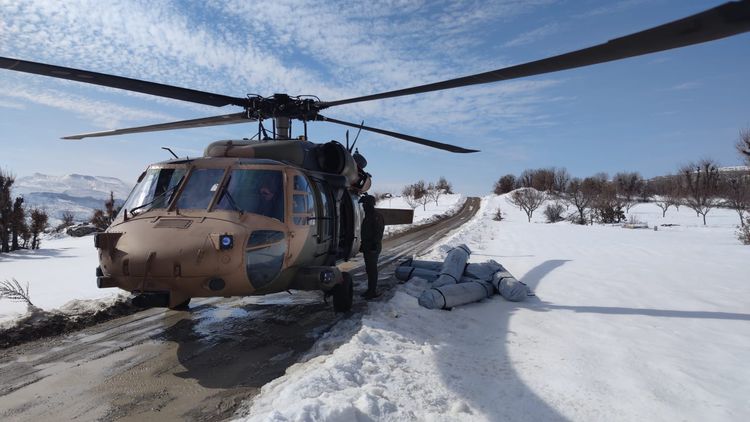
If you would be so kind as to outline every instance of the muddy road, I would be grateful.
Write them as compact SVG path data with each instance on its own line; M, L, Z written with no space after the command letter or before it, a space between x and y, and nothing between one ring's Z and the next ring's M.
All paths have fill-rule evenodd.
M343 318L356 322L368 305L358 297L366 288L366 278L360 257L340 267L353 273L355 284L355 304L350 314L335 314L320 292L279 293L267 296L225 299L217 298L194 300L188 311L151 309L113 320L64 336L40 340L3 350L0 359L0 420L155 420L221 420L231 417L242 402L255 395L264 384L280 376L328 330ZM425 251L438 240L470 219L479 208L479 198L470 198L456 215L415 231L385 240L380 262L380 286L389 290L378 300L387 300L391 288L396 282L392 276L395 263L400 258Z

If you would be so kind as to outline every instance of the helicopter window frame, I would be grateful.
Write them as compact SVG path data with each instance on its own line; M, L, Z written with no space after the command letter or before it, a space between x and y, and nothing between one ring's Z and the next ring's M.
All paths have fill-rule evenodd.
M285 171L277 166L241 165L230 165L226 170L225 176L210 207L210 212L219 211L237 211L265 217L279 221L283 224L287 219L287 204L289 201L286 192L287 179ZM240 206L240 211L230 204L222 204L226 197L225 193L229 188L233 174L237 171L254 171L273 172L278 173L278 194L275 199L280 202L280 219L275 215L270 215L266 213L258 212L258 209L251 209ZM236 192L228 191L234 201L242 203L242 196Z
M292 185L290 206L293 224L300 226L315 226L318 214L317 209L317 202L315 199L315 193L310 180L304 173L298 171L294 171L289 174L292 181ZM302 208L297 208L298 204L301 204Z
M217 195L221 191L227 177L227 167L206 167L190 166L189 170L185 176L185 180L182 181L182 185L178 188L169 210L193 210L204 211L212 209L216 200ZM211 195L207 203L203 208L199 208L179 206L179 202L182 200L186 190L195 176L195 172L207 170L222 171L221 175L211 188Z
M334 208L336 201L333 193L330 188L326 184L323 179L313 178L312 186L315 194L316 210L316 220L320 220L320 224L317 224L318 228L316 237L319 244L332 241L335 237L334 228L335 211Z
M178 196L191 170L189 166L181 165L160 164L150 166L143 171L139 177L137 182L133 187L115 219L116 220L122 219L125 212L142 207L150 201L155 201L155 198L172 189L174 190L166 203L159 202L158 206L151 206L140 212L141 213L156 209L171 210L173 203ZM148 198L144 197L142 192L143 182L150 174L159 173L165 170L173 170L174 173L181 170L185 171L179 177L176 184L171 185L167 182L167 187L158 194L155 193ZM141 202L134 207L131 206L136 194L142 195ZM174 176L170 176L170 180L174 178Z

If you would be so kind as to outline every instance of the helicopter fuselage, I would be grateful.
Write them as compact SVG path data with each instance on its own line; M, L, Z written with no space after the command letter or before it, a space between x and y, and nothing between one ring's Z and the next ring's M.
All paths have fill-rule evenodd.
M100 263L97 273L98 287L117 287L141 295L147 305L175 307L192 297L228 296L264 294L292 289L309 290L329 290L342 281L342 275L335 265L354 256L359 250L359 233L363 212L358 201L361 190L352 187L348 178L338 173L329 173L307 169L291 163L262 158L224 157L209 156L195 159L173 160L151 165L143 174L110 227L95 237ZM276 148L286 148L278 143Z

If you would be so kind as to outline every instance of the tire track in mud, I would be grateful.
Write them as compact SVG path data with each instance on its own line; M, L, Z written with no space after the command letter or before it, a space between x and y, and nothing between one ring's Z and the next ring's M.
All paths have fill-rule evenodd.
M368 305L357 295L367 285L360 257L342 265L342 269L353 272L356 292L352 311L345 314L334 313L330 304L323 303L321 292L280 293L258 297L197 299L188 311L152 309L108 321L67 335L35 341L5 350L0 360L0 420L130 420L155 419L222 420L231 417L243 401L256 394L264 384L282 375L333 325L346 319L355 325ZM460 211L453 216L431 224L418 231L399 234L385 240L380 262L382 279L379 284L387 291L379 300L387 300L396 281L392 274L396 260L426 250L438 240L470 219L479 208L479 198L469 198Z

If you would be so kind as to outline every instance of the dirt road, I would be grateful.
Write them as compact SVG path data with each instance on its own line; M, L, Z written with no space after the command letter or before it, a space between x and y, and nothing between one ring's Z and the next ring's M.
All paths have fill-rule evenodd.
M332 326L343 319L356 322L368 304L358 299L366 283L362 261L358 258L341 267L352 272L355 280L355 303L351 313L335 315L330 304L324 304L321 292L282 293L260 297L223 299L215 298L194 301L188 311L152 309L106 322L66 336L41 340L4 350L0 362L0 420L167 420L222 420L232 416L240 404L257 393L261 386L280 376ZM479 208L479 198L469 198L463 208L454 216L413 232L386 240L381 258L381 287L390 288L396 283L392 275L395 260L424 251L448 233L470 219Z

